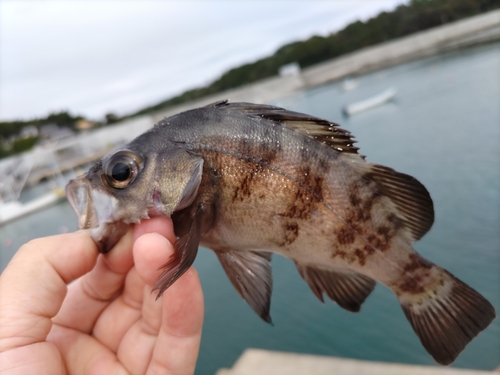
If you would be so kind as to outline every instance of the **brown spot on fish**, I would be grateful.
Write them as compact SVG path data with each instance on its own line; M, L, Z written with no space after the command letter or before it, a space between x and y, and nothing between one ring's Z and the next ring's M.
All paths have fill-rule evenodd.
M299 179L300 182L311 189L314 196L318 201L323 201L323 184L324 178L320 175L314 173L309 165L304 165L299 170L299 176L302 176Z
M253 182L264 169L264 167L260 164L249 162L244 164L246 164L246 171L242 174L242 178L240 184L234 189L232 199L233 203L238 200L242 201L248 198L252 195L252 186Z
M360 249L356 249L355 252L355 254L357 258L360 265L363 266L366 264L366 260L367 254Z
M278 155L281 149L281 145L277 142L273 143L263 142L252 142L245 138L240 138L239 143L238 152L248 161L252 162L256 164L270 165L274 162Z
M367 242L371 245L370 247L374 252L373 248L379 250L383 252L388 250L391 245L391 241L395 234L391 228L384 226L380 226L374 230L371 234L366 237Z
M257 152L257 157L260 158L261 162L266 165L271 165L276 159L281 149L279 143L271 145L267 143L264 142L259 145Z
M360 206L361 202L361 200L357 191L358 190L352 190L350 193L349 198L351 205L356 207Z
M347 251L336 248L334 248L334 250L331 255L331 258L335 258L338 257L343 260L349 263L350 264L354 264L352 263L357 262L361 264L363 261L363 265L366 261L366 256L362 253L363 252L359 249L354 250L354 252Z
M404 270L405 273L412 273L417 270L422 268L427 269L428 269L432 268L433 264L420 256L416 253L411 253L409 256L409 262L405 265Z
M296 223L287 223L284 228L285 228L285 234L284 239L285 237L284 245L289 245L293 243L298 236L299 228L298 224Z
M344 260L346 260L348 256L347 252L342 250L340 250L335 246L331 256L333 258L339 257Z
M342 245L347 245L352 244L355 240L355 235L354 231L350 228L346 226L342 226L340 230L336 232L337 238L337 242Z
M381 195L374 186L367 186L369 185L373 185L373 183L363 178L350 184L349 191L349 201L351 204L351 211L348 218L352 221L365 222L371 220L371 212L375 203L380 199Z
M414 275L413 275L405 277L405 280L398 285L400 291L412 294L419 294L424 292L425 291L425 287L423 283L424 279L428 276L428 274L424 275L418 274Z
M404 273L402 276L402 281L397 285L400 291L412 294L417 294L422 293L428 289L427 285L430 278L431 269L435 266L432 263L423 258L418 253L413 253L409 255L409 260L403 269ZM433 298L432 295L428 298ZM442 279L439 281L443 282Z
M363 248L363 249L367 255L371 255L375 253L375 249L371 246L369 245L365 245Z
M323 197L322 188L323 190L323 177L320 176L312 172L310 166L302 166L297 173L297 179L300 184L297 184L294 198L289 200L286 210L277 215L293 219L307 220L311 218L311 214L317 209L318 204L322 201Z

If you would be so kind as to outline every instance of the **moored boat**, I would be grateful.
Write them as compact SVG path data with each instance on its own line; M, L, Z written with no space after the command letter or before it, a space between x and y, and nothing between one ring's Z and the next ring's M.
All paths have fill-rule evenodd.
M384 104L390 101L394 98L398 91L393 87L391 87L373 96L363 100L347 105L343 109L344 115L350 116L376 107Z

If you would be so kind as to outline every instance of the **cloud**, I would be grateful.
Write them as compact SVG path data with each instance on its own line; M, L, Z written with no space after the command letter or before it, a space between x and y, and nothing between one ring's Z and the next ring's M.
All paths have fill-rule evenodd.
M402 0L370 1L174 1L29 1L16 2L3 0L0 4L0 119L28 118L63 109L99 119L108 111L124 114L158 102L187 89L203 85L215 79L227 69L271 54L282 44L339 29L355 19L366 19L382 10L390 10Z

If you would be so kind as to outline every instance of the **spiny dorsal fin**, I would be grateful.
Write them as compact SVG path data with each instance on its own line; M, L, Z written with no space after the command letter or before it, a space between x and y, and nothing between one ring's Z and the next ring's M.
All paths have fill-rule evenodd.
M302 277L308 284L313 292L320 301L324 302L323 297L323 292L332 300L336 302L343 308L352 312L358 312L363 302L375 287L375 281L369 277L353 272L336 272L303 265L296 263L297 269Z
M305 114L291 111L278 107L266 105L247 103L230 103L226 101L222 101L209 105L215 108L233 108L244 112L247 114L273 121L329 146L339 152L355 155L364 159L364 156L358 155L357 150L360 148L353 146L356 142L350 132L341 128L335 123Z

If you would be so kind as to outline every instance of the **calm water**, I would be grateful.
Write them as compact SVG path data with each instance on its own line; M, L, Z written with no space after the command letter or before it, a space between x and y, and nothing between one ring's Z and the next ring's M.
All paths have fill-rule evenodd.
M436 220L432 229L415 247L423 255L442 266L479 291L500 310L500 43L424 59L361 77L357 89L343 93L338 82L299 93L276 104L336 121L355 135L367 160L386 165L416 177L428 188L435 203ZM271 312L275 326L268 325L261 321L236 293L213 253L206 250L200 252L195 263L201 277L206 299L206 312L203 338L197 374L213 374L217 368L231 366L245 348L252 347L382 361L432 365L434 361L424 350L403 315L395 296L382 285L378 285L358 314L348 313L329 301L323 306L303 283L291 261L275 256L273 260L274 288ZM28 239L75 229L76 219L67 203L63 203L0 229L0 261L3 268L17 248ZM492 369L500 365L500 318L467 347L453 366L480 369ZM391 85L398 89L397 101L351 118L343 118L340 110L343 105L381 91Z

